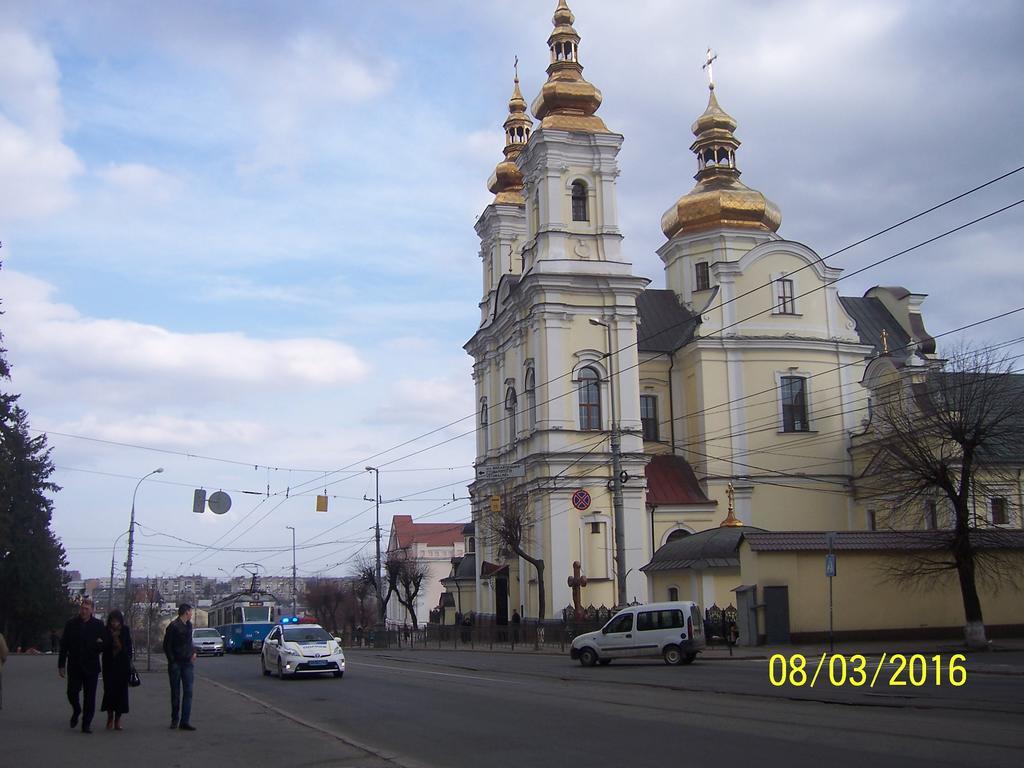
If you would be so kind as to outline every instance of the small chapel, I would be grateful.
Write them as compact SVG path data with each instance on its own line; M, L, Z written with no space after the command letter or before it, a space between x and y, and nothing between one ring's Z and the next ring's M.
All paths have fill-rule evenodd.
M572 10L560 0L553 16L547 79L528 108L516 71L504 129L504 154L487 183L493 199L476 221L482 282L479 327L464 347L472 359L477 408L476 480L470 487L474 534L464 562L452 572L463 610L503 625L511 615L557 622L573 604L611 607L626 602L693 600L702 608L738 606L749 643L781 629L775 617L785 614L787 637L810 637L820 630L821 557L831 546L857 557L884 556L885 540L864 535L876 529L875 510L855 493L851 439L868 421L872 394L867 368L881 357L894 372L929 363L937 349L921 318L924 296L900 287L874 287L861 296L841 296L836 280L843 274L808 246L780 235L782 213L767 195L741 181L742 154L737 121L720 103L707 54L708 105L692 124L693 178L661 214L663 278L635 274L619 223L616 185L622 136L599 115L603 94L584 77L583 50ZM517 506L518 550L488 531L502 506ZM870 569L841 587L851 593L870 588ZM845 608L848 628L875 621ZM814 615L801 618L804 603Z

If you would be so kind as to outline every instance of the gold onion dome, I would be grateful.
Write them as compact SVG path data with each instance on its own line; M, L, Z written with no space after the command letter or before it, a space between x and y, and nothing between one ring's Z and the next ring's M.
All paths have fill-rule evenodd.
M576 19L564 0L560 0L553 16L554 29L548 41L552 61L547 69L548 78L532 106L533 113L541 122L541 128L582 132L609 132L603 120L595 115L602 101L602 95L596 87L584 79L578 53L580 37L572 25Z
M526 110L527 106L520 89L518 75L514 79L514 89L508 103L509 114L504 123L505 145L503 151L505 159L497 165L488 183L488 188L495 196L495 203L525 204L522 193L523 178L515 160L525 147L534 123Z
M778 207L761 193L748 187L739 181L740 171L736 168L735 153L741 142L735 137L736 121L721 108L711 85L707 110L693 123L692 130L696 138L690 149L698 158L697 184L690 192L679 199L662 217L662 229L667 238L691 232L721 227L754 229L776 232L781 224L781 213Z

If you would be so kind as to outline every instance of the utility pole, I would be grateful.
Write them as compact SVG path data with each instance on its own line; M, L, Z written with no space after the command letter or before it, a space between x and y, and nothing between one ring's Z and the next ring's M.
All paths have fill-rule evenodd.
M376 518L375 527L376 549L375 584L378 612L378 619L375 637L378 643L382 642L382 634L385 623L385 618L383 600L383 595L381 587L381 539L379 514L380 502L379 479L379 468L368 466L364 470L375 473L375 504Z
M133 561L133 551L135 520L135 501L138 490L143 481L154 474L162 473L164 471L162 467L154 470L143 476L138 482L133 492L129 531L128 550L126 564L125 591L125 613L127 614L129 627L131 628L131 621L133 614L133 601L130 593L131 583L131 577Z
M292 531L292 547L293 555L292 578L292 585L291 589L292 595L292 616L297 615L296 595L296 575L295 534L296 532L294 526L285 526Z
M626 584L625 531L622 486L621 451L621 436L616 411L615 374L613 364L613 353L612 332L610 323L592 317L589 322L594 325L605 327L607 336L607 352L611 424L610 437L610 445L612 457L612 480L615 540L615 554L617 597L617 604L620 608L628 604Z

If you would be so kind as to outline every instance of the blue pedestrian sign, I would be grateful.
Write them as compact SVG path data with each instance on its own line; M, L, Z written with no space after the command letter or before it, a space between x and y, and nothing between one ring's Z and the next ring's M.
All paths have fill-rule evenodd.
M836 555L831 553L826 555L825 562L825 575L830 578L836 576Z

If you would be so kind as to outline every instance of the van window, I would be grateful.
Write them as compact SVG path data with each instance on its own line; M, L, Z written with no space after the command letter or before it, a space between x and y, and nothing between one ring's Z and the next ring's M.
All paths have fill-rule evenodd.
M615 633L628 632L632 631L633 625L633 613L627 613L627 614L615 617L611 620L607 626L608 633Z
M680 628L684 626L683 613L679 610L662 610L658 611L651 611L639 612L637 620L637 625L638 631L647 631L661 629Z

